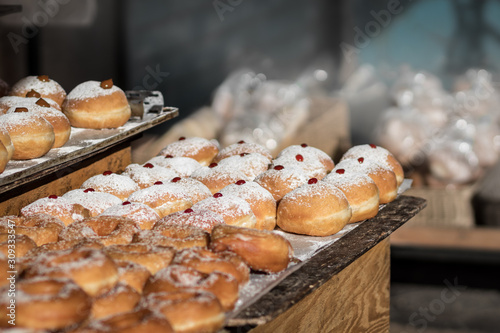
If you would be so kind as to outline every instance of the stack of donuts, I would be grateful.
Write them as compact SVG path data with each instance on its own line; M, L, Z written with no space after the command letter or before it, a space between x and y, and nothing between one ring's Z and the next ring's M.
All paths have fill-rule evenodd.
M50 149L62 147L69 139L72 127L78 127L98 129L105 128L116 128L126 123L130 117L131 113L127 98L121 89L113 85L112 79L100 82L94 81L89 81L79 84L68 95L57 82L45 75L25 77L19 81L9 90L7 85L1 80L0 105L0 174L4 171L6 165L9 160L24 160L37 158L46 154Z
M336 166L327 154L306 144L291 146L280 152L275 158L262 145L241 141L220 150L215 140L181 137L144 164L129 164L121 174L108 171L85 180L80 188L65 193L42 198L22 208L19 216L0 217L0 274L12 269L2 269L8 266L9 245L15 242L17 279L16 318L18 326L42 330L70 332L137 332L150 328L155 332L215 332L224 324L224 313L232 309L237 301L239 289L248 281L250 272L275 273L287 268L293 257L293 249L287 240L273 231L277 226L286 232L317 236L334 235L347 224L364 220L376 215L380 204L394 200L403 178L402 168L387 150L373 145L357 146L348 151ZM9 327L7 315L8 285L0 289L0 327ZM15 236L8 233L15 224ZM2 276L0 282L7 283L7 279Z

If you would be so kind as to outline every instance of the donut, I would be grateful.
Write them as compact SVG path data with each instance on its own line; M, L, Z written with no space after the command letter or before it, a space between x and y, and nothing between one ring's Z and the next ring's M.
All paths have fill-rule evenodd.
M172 247L178 249L193 247L206 247L209 240L209 233L202 229L191 225L182 225L167 223L160 221L156 223L152 230L142 231L134 236L134 242L138 242L151 244L157 246Z
M255 227L255 229L266 230L273 230L276 225L276 214L277 206L276 201L271 193L256 182L247 182L243 180L240 180L235 183L227 186L220 191L223 195L236 196L241 198L248 202L257 220Z
M79 286L68 279L58 279L42 276L29 279L24 279L16 282L15 313L15 319L16 327L20 327L36 329L58 330L83 321L88 317L91 307L91 301L89 297ZM0 289L0 327L13 327L9 322L9 311L8 306L10 305L9 290L9 286Z
M128 121L131 115L131 110L125 94L121 89L114 85L111 79L100 82L96 81L86 81L76 86L67 96L62 105L62 110L70 121L73 127L99 129L120 127Z
M286 168L297 168L303 170L308 178L316 178L320 180L327 174L328 170L324 166L322 162L314 155L309 154L305 155L299 154L293 155L289 154L285 154L279 157L278 157L272 161L272 167L280 165Z
M351 173L359 173L368 175L376 184L379 190L379 203L382 204L392 202L397 196L397 190L398 188L396 176L392 170L374 162L366 160L362 157L355 159L345 159L338 163L334 169L334 171L341 169L347 170Z
M203 166L208 166L212 162L213 158L217 155L219 151L218 144L212 141L208 140L204 138L196 137L184 138L186 137L180 137L178 141L173 142L169 144L162 149L159 154L161 156L165 156L170 155L174 157L188 157L193 159L199 162Z
M28 76L20 80L13 85L10 92L10 96L16 96L25 97L29 92L33 90L37 92L43 98L47 98L51 99L60 105L62 105L66 97L66 93L64 89L55 81L51 79L46 75L40 75L36 76Z
M194 205L193 206L193 210L210 210L222 216L226 224L240 226L249 228L253 228L256 226L257 220L249 204L242 198L232 195L224 195L218 192L211 197L203 200Z
M9 93L10 89L9 85L4 81L5 80L0 79L0 98L4 97L5 96Z
M306 159L310 160L314 159L318 159L322 164L327 173L331 172L335 165L332 159L328 154L321 150L317 148L310 146L305 143L298 145L292 145L285 148L278 153L277 158L288 156L294 158L298 155L302 155Z
M188 289L206 291L213 293L217 297L225 311L233 309L238 297L238 281L233 277L225 273L215 272L208 274L200 272L188 266L176 265L172 264L158 272L147 281L144 287L144 296L153 293L182 291Z
M192 203L194 204L198 202L211 196L212 194L209 188L199 181L193 178L187 178L175 177L169 181L180 185L184 188L191 199Z
M344 154L341 160L350 159L357 159L361 157L368 161L372 161L384 167L389 169L395 173L397 181L397 185L400 186L404 179L404 171L401 165L393 155L386 149L376 145L372 144L365 144L352 147Z
M241 140L236 143L226 147L222 149L214 159L213 162L217 163L223 159L235 155L239 155L243 153L258 153L262 155L268 159L270 164L272 159L272 155L269 150L264 147L260 145L255 143L247 142Z
M241 179L250 180L245 174L240 171L231 168L227 166L226 167L218 165L217 163L212 163L208 166L204 167L198 169L192 173L191 177L201 182L208 187L212 194L216 193L226 186L235 182Z
M291 167L285 167L281 165L275 165L267 171L256 177L255 182L271 193L276 201L279 202L285 194L302 185L308 182L308 178L302 169Z
M185 225L192 226L203 229L208 232L211 232L212 228L216 225L225 223L224 218L219 214L212 211L206 209L200 210L199 209L193 210L192 208L188 208L188 209L170 214L166 216L157 222L159 224L163 224Z
M9 160L8 156L8 152L4 144L0 141L0 174L3 173Z
M160 155L154 157L146 162L172 170L181 177L188 177L196 170L203 166L196 160L192 158L180 156L176 157L169 155L164 156Z
M130 194L140 189L136 182L129 177L125 175L121 175L114 173L111 171L106 171L101 174L93 176L88 179L82 184L80 188L83 189L93 188L95 191L108 193L113 195L117 197L121 200L126 200Z
M12 228L12 224L14 224L13 228L18 235L25 235L32 239L36 243L37 247L47 243L56 242L60 233L64 227L64 225L61 220L52 216L45 214L35 214L24 217L8 216L0 217L0 233L8 233Z
M137 291L138 293L142 294L143 287L148 278L152 275L147 268L141 265L131 261L118 260L114 260L115 264L118 269L119 283L128 285Z
M279 203L277 211L277 225L286 232L315 236L327 236L335 234L341 230L350 221L352 213L351 209L345 196L339 189L332 185L313 178L305 184L285 195Z
M169 169L149 163L146 163L142 165L136 164L131 164L126 167L123 175L130 177L133 181L137 183L140 189L144 189L153 185L158 181L169 180L173 178L179 176L171 169Z
M29 267L24 271L23 275L27 278L42 276L54 278L69 278L77 284L89 295L93 297L106 293L114 287L118 280L118 270L112 259L100 250L85 248L48 252L35 258Z
M7 257L12 254L16 257L21 257L25 256L28 252L37 246L35 242L30 238L26 235L18 234L0 233L0 253Z
M141 300L139 307L156 311L163 315L171 324L175 332L181 333L210 332L218 332L223 326L225 319L224 311L218 299L210 292L192 290L183 290L179 291L166 293L156 293L150 294Z
M104 192L100 192L96 191L92 188L88 188L86 189L78 189L72 190L64 194L62 197L73 203L79 204L90 211L90 215L94 217L100 214L105 210L115 205L121 204L122 202L119 198L111 194Z
M148 188L142 189L133 193L128 197L127 201L142 203L149 206L156 211L161 218L174 212L186 209L192 206L191 200L185 189L180 186L173 183L165 183L160 182Z
M260 174L264 172L268 169L269 165L269 159L266 157L258 153L240 153L242 154L232 156L225 158L218 162L219 166L225 167L231 170L237 170L244 174L247 177L244 179L253 180Z
M140 231L140 229L134 221L128 218L119 216L96 216L98 217L89 218L82 221L76 222L67 227L60 233L59 238L61 240L70 240L86 238L96 239L105 246L124 244L128 244L132 241L134 234Z
M93 299L91 311L91 319L100 319L126 312L132 311L139 302L141 295L133 288L127 285L128 284L117 283L113 289Z
M216 271L228 274L235 278L241 286L249 280L250 270L246 263L237 255L234 252L226 251L216 253L204 248L194 247L196 248L188 248L177 252L172 260L172 264L177 264L191 267L203 273L209 274Z
M348 170L342 169L338 169L328 175L321 181L324 181L335 186L343 192L352 210L352 215L349 223L354 223L368 219L377 215L379 207L379 191L376 184L368 175L351 172Z
M48 197L39 199L21 209L21 216L27 217L36 214L46 214L57 218L63 222L66 226L76 221L80 221L86 218L90 217L90 211L79 204L74 203L64 198L55 195L51 195Z
M250 229L226 225L218 225L212 230L209 248L216 253L221 252L230 251L240 256L243 260L251 269L268 273L275 273L286 269L293 258L293 249L289 242L281 236L271 231Z
M132 243L134 244L120 245L116 245L110 246L104 249L105 253L115 260L122 260L131 261L146 267L153 275L160 270L168 266L172 260L175 253L174 248L164 247L158 247L143 243Z
M11 139L9 134L8 131L0 127L0 143L3 145L7 152L7 156L6 157L7 161L11 160L14 153L14 146Z
M38 105L42 104L42 106L48 104L50 107L61 111L61 106L51 99L47 98L35 97L29 97L9 96L5 96L0 98L0 115L5 114L10 108L15 107L29 107L34 105Z
M156 211L150 207L142 203L126 201L122 203L108 208L99 215L102 216L121 216L126 217L132 220L142 229L151 229L156 222L161 218Z
M26 254L27 257L35 257L41 254L49 252L60 251L72 249L88 248L93 249L101 249L105 246L97 240L93 239L75 239L73 240L60 240L56 242L44 244L33 249Z
M63 146L69 139L71 132L71 126L69 121L65 115L60 111L54 108L50 107L50 105L42 99L39 99L38 104L24 106L29 112L41 116L48 122L52 125L55 139L54 140L53 148L58 148ZM6 115L7 114L15 113L19 107L13 107L6 111Z
M46 120L42 116L29 112L27 108L16 108L12 113L4 115L0 117L0 128L8 132L14 147L14 152L11 159L18 160L22 160L38 158L44 155L53 147L55 140L55 134L52 125Z

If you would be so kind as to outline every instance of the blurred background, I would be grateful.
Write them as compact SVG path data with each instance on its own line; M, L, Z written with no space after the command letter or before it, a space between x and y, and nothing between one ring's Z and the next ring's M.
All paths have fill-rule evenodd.
M48 0L40 1L0 0L0 78L10 85L28 75L48 74L68 91L83 81L111 79L124 90L157 90L163 93L166 104L180 108L180 117L151 130L134 144L133 159L142 162L157 154L162 147L183 135L217 138L224 146L241 139L259 142L275 152L289 144L305 142L324 150L336 158L352 145L373 142L389 148L404 165L407 177L413 179L414 186L408 193L426 198L429 207L392 236L391 332L498 332L500 325L500 168L499 91L500 43L500 0L379 0L327 1L272 0L264 2L240 0L190 1L152 0ZM458 288L452 302L438 302L451 283Z

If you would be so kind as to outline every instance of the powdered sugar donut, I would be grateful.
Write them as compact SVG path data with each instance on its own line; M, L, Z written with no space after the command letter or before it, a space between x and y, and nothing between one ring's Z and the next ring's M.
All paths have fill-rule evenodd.
M66 97L66 93L62 87L55 81L51 79L46 75L39 75L37 76L28 76L20 80L12 86L11 90L10 95L15 96L25 97L27 93L33 90L39 93L42 98L48 98L53 100L61 106Z
M26 217L37 214L46 214L58 218L66 225L68 225L76 221L80 221L86 218L90 217L90 211L81 205L61 197L55 195L51 195L48 197L39 199L21 209L21 215Z
M174 177L170 182L176 183L183 187L191 199L192 203L194 204L198 202L211 196L212 194L209 188L199 181L193 178L188 178Z
M219 224L224 224L225 222L224 218L219 214L213 211L206 209L197 209L188 208L188 209L170 214L158 221L158 224L166 224L185 225L194 226L202 229L209 232L213 229L213 227Z
M135 235L134 242L146 243L158 246L173 247L177 249L192 247L207 247L209 240L209 233L202 229L192 225L183 225L170 223L160 220L155 225L152 230L145 230Z
M241 179L247 180L251 180L244 174L240 171L232 169L228 167L221 166L216 163L211 163L209 166L198 169L191 175L191 177L201 182L209 188L212 194L216 193L226 186L237 181Z
M201 201L194 205L193 206L193 210L210 210L215 212L222 216L226 224L239 226L249 228L255 228L257 220L248 203L244 199L230 195L224 195L221 193L217 193L211 197Z
M54 101L48 98L32 97L7 96L6 96L0 98L0 114L6 114L7 110L13 107L29 107L34 105L47 104L51 107L61 111L61 106Z
M159 155L164 156L170 155L174 157L189 157L194 159L199 162L202 166L206 166L210 164L213 159L217 154L219 152L218 145L212 141L208 140L204 138L197 137L193 137L189 138L181 137L178 141L171 143L165 147L160 151Z
M281 165L276 165L265 172L256 177L255 182L271 193L276 201L279 202L285 194L306 183L309 179L302 169L294 167L285 167Z
M90 211L92 217L96 216L102 213L103 211L112 206L121 204L122 202L119 198L111 194L103 192L98 192L91 188L85 189L76 189L68 192L63 195L63 198L75 203L79 204L86 208Z
M272 155L268 149L258 144L249 142L241 141L226 147L219 152L219 154L215 157L213 162L217 163L223 159L235 155L239 155L243 153L258 153L262 155L267 158L270 162L272 159Z
M247 178L245 179L251 180L255 179L258 175L266 171L269 167L269 162L268 158L258 153L243 153L238 155L234 155L221 160L218 164L223 167L228 168L232 170L237 170L243 173Z
M125 175L121 175L114 173L110 171L106 171L101 174L94 176L88 179L82 184L81 189L93 188L95 190L99 192L105 192L113 195L123 200L127 199L129 195L136 191L140 189L138 184L129 177Z
M276 207L277 209L276 201L271 193L255 182L247 182L243 180L240 180L234 184L231 184L222 189L220 192L224 195L236 196L241 198L248 202L257 219L255 229L264 230L273 230L276 225Z
M308 178L313 178L322 179L327 174L327 170L324 166L322 162L315 156L311 154L305 156L300 154L293 155L289 154L285 154L277 158L272 161L272 167L277 165L281 165L287 168L298 168L304 171L304 172Z
M125 201L125 202L110 207L103 211L99 216L121 216L129 218L137 223L138 226L142 229L151 229L156 222L161 218L156 211L150 207L142 203Z
M349 223L359 222L377 215L379 207L379 191L375 182L367 175L353 172L349 170L342 169L338 169L328 175L322 180L337 187L344 193L348 201L352 211L352 216Z
M171 155L165 155L167 156L159 155L161 156L156 156L147 161L149 163L170 169L171 169L177 174L181 177L188 177L196 170L202 167L202 166L199 162L192 158L179 156L180 157L174 157Z
M146 163L142 165L136 164L131 164L126 167L123 174L129 177L136 182L141 189L143 189L153 185L156 181L162 181L166 179L171 179L178 176L176 172L171 169L169 169L150 163Z
M298 155L302 155L306 160L318 159L322 164L327 173L331 171L335 166L333 161L331 157L327 154L321 150L310 146L304 143L300 145L292 145L282 150L277 156L277 158L283 157L285 156L294 157Z

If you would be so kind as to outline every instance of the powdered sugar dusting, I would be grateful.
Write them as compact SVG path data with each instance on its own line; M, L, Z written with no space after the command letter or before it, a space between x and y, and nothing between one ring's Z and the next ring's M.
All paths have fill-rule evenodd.
M27 89L28 91L32 89L36 91L42 95L48 95L57 94L61 92L65 94L64 89L55 81L51 79L47 82L39 80L36 76L28 76L18 81L12 88L12 91L17 94Z
M110 193L112 194L116 192L117 193L125 195L126 197L135 191L139 190L139 186L129 177L125 175L120 175L114 173L107 175L100 174L92 177L88 179L82 184L81 189L93 188L97 191Z
M192 158L179 156L178 157L166 158L163 156L155 156L147 162L169 169L171 169L181 177L188 177L196 170L202 167L202 166L199 162Z
M250 154L238 155L234 155L221 160L219 163L220 166L227 168L231 170L237 170L241 172L245 175L247 179L252 180L258 175L264 172L268 169L269 165L269 159L266 157L258 153L248 153Z
M115 205L121 204L122 202L119 198L111 194L103 192L93 191L85 192L85 189L76 189L71 191L70 191L63 195L63 199L64 198L71 202L79 204L86 208L91 212L92 216L98 215L108 208Z
M97 81L90 80L82 83L76 86L67 96L67 100L84 100L90 98L97 98L97 97L110 95L116 92L124 92L120 88L115 85L108 89L105 89L100 86L101 82Z
M209 232L213 229L214 226L225 223L224 218L219 214L213 211L206 209L200 209L195 207L194 210L192 207L192 212L187 212L181 211L168 215L162 219L162 223L170 223L180 225L189 225L197 227Z
M166 179L171 179L179 175L175 171L160 166L154 165L150 168L137 164L131 164L126 167L124 174L128 176L138 184L142 188L148 187L153 185L156 181L162 181Z
M390 152L384 148L377 146L373 148L368 144L361 145L355 146L349 149L343 156L341 160L350 159L356 159L361 157L390 169L390 166L388 162L387 158L390 154Z

